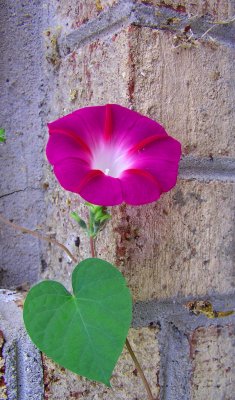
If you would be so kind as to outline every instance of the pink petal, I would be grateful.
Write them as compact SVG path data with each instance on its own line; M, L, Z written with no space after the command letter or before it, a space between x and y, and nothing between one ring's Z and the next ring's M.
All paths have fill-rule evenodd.
M54 172L59 182L64 189L72 192L79 193L80 187L81 182L90 170L86 163L81 160L74 158L66 158L57 163L54 167Z
M97 173L92 176L88 175L88 179L85 178L86 182L85 181L80 190L80 195L87 201L93 204L97 205L108 206L112 206L120 204L123 202L123 198L120 180L116 178L109 177L99 171L91 171Z
M140 205L149 203L154 201L158 199L162 193L162 189L159 184L157 180L149 173L145 171L141 170L134 169L130 169L125 171L120 178L122 187L123 197L124 201L128 204L133 205Z
M113 121L112 120L112 105L108 104L105 107L105 113L104 130L104 138L106 142L111 140L112 138Z
M56 132L59 133L67 134L71 136L80 138L89 148L94 148L103 139L105 118L105 106L97 106L93 107L86 107L78 110L55 121L48 124L49 131L50 135Z
M136 112L115 104L110 105L111 110L112 128L112 137L115 143L119 143L124 146L128 149L137 145L141 141L149 136L158 135L162 136L167 134L162 126L156 122Z
M79 194L88 201L94 204L106 206L119 204L124 201L129 204L138 205L148 203L156 200L160 197L161 193L169 190L175 185L177 176L179 159L181 152L179 143L168 135L162 126L156 122L135 112L121 106L113 104L109 104L105 106L86 107L48 124L50 136L46 151L48 159L53 166L55 174L60 183L65 189Z
M181 153L181 147L179 142L168 136L164 139L150 144L140 151L135 154L135 159L133 163L135 168L149 172L158 182L164 192L169 191L176 183L178 171L178 165Z
M53 165L62 160L66 158L77 158L90 163L92 155L89 149L82 143L76 138L74 138L71 136L64 134L54 133L50 135L46 149L46 154L49 162Z

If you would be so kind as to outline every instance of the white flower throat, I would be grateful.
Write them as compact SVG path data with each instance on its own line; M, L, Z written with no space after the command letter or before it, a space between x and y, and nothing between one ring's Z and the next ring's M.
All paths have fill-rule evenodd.
M96 148L93 152L92 169L96 170L100 170L106 175L111 177L118 178L124 170L129 169L132 161L127 159L127 152L120 147L115 146L111 145L108 146L103 144Z

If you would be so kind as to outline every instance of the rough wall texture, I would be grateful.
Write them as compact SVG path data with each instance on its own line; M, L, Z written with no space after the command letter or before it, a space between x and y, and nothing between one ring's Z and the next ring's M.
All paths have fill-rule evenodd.
M227 0L207 0L209 1L201 0L196 0L192 1L184 0L180 1L174 0L137 0L137 2L147 4L151 4L156 6L173 8L175 10L179 12L186 12L193 15L209 15L217 19L221 18L225 19L234 17L235 5L233 1Z
M1 212L9 219L16 223L35 229L44 221L44 209L42 179L42 168L44 159L43 150L44 143L42 119L44 95L45 94L42 64L43 57L42 34L43 27L42 14L42 3L38 1L25 2L1 1L0 6L0 47L2 56L0 62L0 85L1 89L0 104L1 111L0 122L0 127L6 129L7 141L0 146L0 157L1 183L0 202ZM0 287L14 287L24 282L34 283L39 277L41 250L41 244L36 240L1 224L0 230L1 246Z
M133 328L129 336L138 346L137 354L145 369L157 400L180 400L201 399L232 400L234 391L233 373L234 365L234 316L219 318L215 311L212 320L203 315L204 300L209 300L216 311L232 310L235 306L234 287L234 184L235 180L234 139L235 111L234 105L235 89L234 57L235 13L235 1L156 1L113 0L44 2L43 10L49 22L44 31L46 68L45 75L49 89L44 113L49 121L83 106L110 103L118 103L133 109L161 122L170 134L182 142L183 154L177 186L156 203L140 207L121 206L112 208L112 220L96 242L98 255L116 264L126 277L135 301ZM113 390L77 378L43 357L45 399L49 400L62 399L119 399L142 400L146 397L132 364L124 364L125 350L113 375ZM55 180L50 168L46 165L42 182L45 193L47 231L67 246L81 259L89 255L87 239L70 218L70 212L77 210L86 218L83 202L74 195L63 191ZM73 264L57 247L50 247L42 260L41 277L60 280L69 288ZM78 235L81 242L79 249L74 244ZM194 310L188 305L199 300Z
M217 398L232 398L234 390L235 380L235 372L233 360L235 355L234 352L234 346L231 346L232 344L234 333L234 327L225 325L206 328L202 327L197 329L192 336L192 346L191 348L193 360L193 382L192 399Z

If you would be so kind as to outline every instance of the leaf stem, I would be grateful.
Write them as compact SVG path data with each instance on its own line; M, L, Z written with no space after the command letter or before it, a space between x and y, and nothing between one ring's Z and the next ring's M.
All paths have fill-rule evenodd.
M128 339L126 337L126 346L131 356L133 361L134 361L136 368L139 373L146 390L147 391L149 400L154 400L154 398L151 391L150 387L142 369L138 361L132 348Z
M141 367L140 364L137 359L128 339L126 337L126 346L129 353L132 359L133 360L137 370L138 371L146 390L147 391L149 400L155 400L151 392L151 390L147 380ZM92 257L96 257L95 243L93 238L94 237L90 236L90 248Z
M93 258L96 257L95 242L92 236L90 236L90 246L91 254Z
M16 224L3 217L4 216L0 215L0 220L7 225L11 226L13 228L22 232L22 233L26 233L31 235L39 239L55 244L68 254L68 255L74 263L77 263L77 260L69 250L66 246L56 240L46 236L38 233L34 231Z

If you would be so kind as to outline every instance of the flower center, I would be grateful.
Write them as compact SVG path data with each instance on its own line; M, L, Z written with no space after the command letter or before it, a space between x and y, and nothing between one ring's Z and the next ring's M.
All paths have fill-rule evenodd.
M103 145L93 150L93 159L92 163L91 168L96 170L100 170L106 175L116 178L118 178L124 170L130 168L131 160L127 158L126 151L120 148L116 148L111 145L107 146Z

